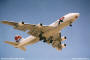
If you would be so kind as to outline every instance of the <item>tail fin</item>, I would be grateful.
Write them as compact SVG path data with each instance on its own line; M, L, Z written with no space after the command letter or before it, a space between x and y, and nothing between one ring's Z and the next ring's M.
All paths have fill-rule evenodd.
M18 44L20 43L15 42L5 41L5 43L9 44L15 47L16 48L18 48L24 51L26 51L26 48L23 46L18 47Z

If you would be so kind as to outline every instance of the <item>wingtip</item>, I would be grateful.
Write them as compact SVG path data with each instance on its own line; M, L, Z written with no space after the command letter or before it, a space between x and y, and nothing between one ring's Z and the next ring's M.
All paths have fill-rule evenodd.
M7 23L9 21L3 20L5 21L0 21L0 23Z
M9 41L4 41L4 43L7 43Z
M3 22L1 21L0 21L1 24Z
M0 23L4 23L6 21L0 21Z

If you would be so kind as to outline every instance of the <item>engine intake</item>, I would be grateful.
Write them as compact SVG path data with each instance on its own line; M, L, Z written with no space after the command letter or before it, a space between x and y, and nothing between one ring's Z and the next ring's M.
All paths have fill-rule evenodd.
M66 44L61 44L61 47L64 48L66 47Z
M65 35L64 37L61 37L61 41L63 41L67 39Z
M23 24L24 24L23 20L22 23Z
M44 25L41 23L36 25L40 27Z

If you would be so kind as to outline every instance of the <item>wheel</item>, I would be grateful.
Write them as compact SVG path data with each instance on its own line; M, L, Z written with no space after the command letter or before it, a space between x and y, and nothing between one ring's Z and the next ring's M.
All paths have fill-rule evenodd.
M51 39L49 43L52 43L54 41L52 40Z
M43 42L48 42L45 40L43 40Z
M72 27L72 24L68 25L71 27Z
M72 23L71 21L69 26L72 27Z
M63 45L66 46L66 44Z

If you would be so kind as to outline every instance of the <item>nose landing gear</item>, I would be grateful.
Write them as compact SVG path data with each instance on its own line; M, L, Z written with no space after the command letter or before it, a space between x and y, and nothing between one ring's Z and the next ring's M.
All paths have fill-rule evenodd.
M72 27L72 23L71 21L69 26Z

